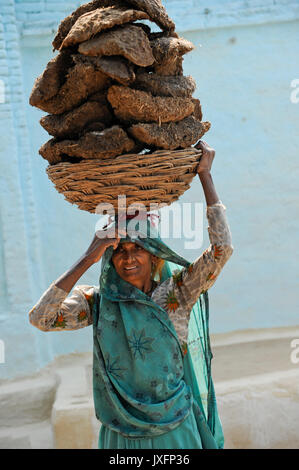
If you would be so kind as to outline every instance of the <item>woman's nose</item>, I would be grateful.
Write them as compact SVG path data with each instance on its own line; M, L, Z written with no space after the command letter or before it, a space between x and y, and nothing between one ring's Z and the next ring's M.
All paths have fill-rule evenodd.
M135 258L133 254L129 252L127 254L126 252L124 256L125 258L125 259L129 261L131 260L135 260Z

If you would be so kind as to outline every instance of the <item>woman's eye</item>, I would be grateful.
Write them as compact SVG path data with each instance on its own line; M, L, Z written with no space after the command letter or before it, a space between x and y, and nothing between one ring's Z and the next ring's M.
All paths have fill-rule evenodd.
M122 248L118 248L116 251L116 253L120 253L122 254L126 253L126 250ZM136 246L135 250L138 251L143 251L143 248L141 246L137 245Z

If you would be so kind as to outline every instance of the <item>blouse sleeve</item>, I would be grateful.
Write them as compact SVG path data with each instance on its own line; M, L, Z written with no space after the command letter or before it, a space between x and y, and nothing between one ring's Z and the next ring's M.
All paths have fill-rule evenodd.
M208 229L210 245L188 268L184 268L175 272L172 277L163 282L153 295L156 300L164 303L164 307L168 310L171 316L177 316L182 310L188 314L201 294L211 288L215 282L223 268L233 252L232 239L230 230L225 211L227 209L220 200L212 205L207 207L206 213L209 225Z
M233 252L232 239L230 230L226 215L226 208L220 200L216 203L208 207L206 212L209 225L208 230L210 242L210 246L187 268L183 268L179 274L174 279L174 287L175 293L182 291L183 296L186 301L186 309L190 311L200 295L212 287Z
M70 295L62 289L56 286L54 281L44 293L35 306L29 311L29 320L32 325L43 331L52 331L75 330L88 326L92 324L92 309L94 298L95 287L86 285L77 285Z

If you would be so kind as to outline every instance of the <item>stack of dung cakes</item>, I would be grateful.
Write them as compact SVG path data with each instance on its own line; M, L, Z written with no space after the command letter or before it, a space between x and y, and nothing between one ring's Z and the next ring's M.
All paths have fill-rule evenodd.
M57 190L64 195L65 199L81 209L94 213L99 203L110 203L117 211L119 195L126 195L126 204L143 203L149 209L152 203L170 204L186 191L195 175L201 152L192 146L210 129L210 122L203 122L200 101L192 97L197 86L192 77L183 75L183 56L194 48L193 44L177 35L173 21L169 17L160 0L94 0L79 8L61 22L52 47L60 52L48 64L45 70L36 80L30 98L30 104L48 113L40 120L41 126L53 137L39 149L40 155L49 162L47 173ZM149 25L153 22L160 27L161 32L153 32Z

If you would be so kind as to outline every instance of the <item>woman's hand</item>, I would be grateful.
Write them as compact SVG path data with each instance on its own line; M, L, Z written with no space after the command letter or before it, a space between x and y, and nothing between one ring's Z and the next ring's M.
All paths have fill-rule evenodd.
M202 185L206 200L207 206L210 206L217 202L218 202L219 198L215 189L211 173L211 169L212 165L215 155L215 150L211 147L204 141L199 141L195 146L196 149L202 150L202 154L197 170Z
M121 239L121 236L126 236L125 231L120 229L118 230L114 223L110 228L97 231L90 245L85 253L85 258L93 263L97 263L101 258L108 247L112 246L116 249Z
M199 174L205 172L210 173L212 165L215 155L215 150L211 147L204 141L200 140L194 147L197 149L202 150L202 154L199 165L198 165L197 169L197 173Z
M107 248L112 245L116 248L120 242L121 236L125 236L124 230L119 230L119 237L118 232L117 228L114 233L115 224L108 229L97 231L90 245L86 251L74 265L55 282L56 286L62 289L66 292L70 292L76 283L81 277L91 266L99 261ZM109 234L112 238L107 238Z

